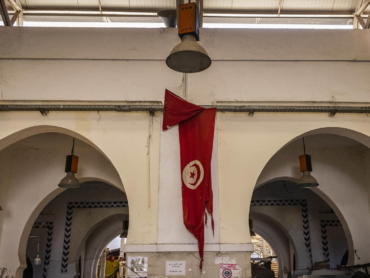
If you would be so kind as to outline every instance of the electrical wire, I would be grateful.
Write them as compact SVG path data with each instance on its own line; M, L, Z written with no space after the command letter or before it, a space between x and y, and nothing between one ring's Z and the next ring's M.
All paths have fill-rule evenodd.
M73 138L73 144L71 152L72 156L74 154L75 140L75 138Z
M293 193L289 191L288 192L287 186L285 181L285 179L283 183L284 185L285 191L288 193Z

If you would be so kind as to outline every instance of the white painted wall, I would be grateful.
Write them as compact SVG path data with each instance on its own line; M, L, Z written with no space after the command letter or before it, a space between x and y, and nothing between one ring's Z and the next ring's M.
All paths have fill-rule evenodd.
M285 102L303 104L320 102L365 104L369 102L368 76L370 55L370 30L202 30L201 42L213 59L212 68L202 73L184 76L165 67L164 59L179 40L175 30L151 29L112 29L2 28L0 32L0 85L1 105L18 101L87 101L92 104L96 101L162 101L165 87L198 104L210 104L223 101L240 103L261 102L268 103ZM163 192L159 186L160 152L160 112L155 115L150 158L150 190L147 149L149 122L148 113L84 112L52 112L46 117L36 112L5 112L0 116L0 150L27 136L52 130L75 136L98 150L116 169L120 183L115 185L126 190L130 206L130 234L127 244L154 246L162 236L158 232L167 224L158 219L158 203ZM370 129L366 115L336 115L333 119L323 114L277 114L257 113L251 118L245 114L217 113L217 152L219 192L219 243L224 244L250 244L248 221L249 215L249 202L260 173L273 155L294 138L317 129L331 127L350 129L345 135L360 140L369 147ZM34 193L25 184L18 188L27 176L9 176L9 185L5 187L7 175L14 169L4 161L0 170L5 173L0 193L7 197L0 196L4 211L0 213L0 223L3 237L14 233L20 239L23 229L8 220L16 214L23 224L47 196L49 200L57 194L51 185L62 178L44 170L45 178L39 186L41 194ZM369 211L369 205L365 206L366 194L361 194L358 205L350 207L344 193L328 186L324 191L335 203L345 203L340 210L354 228L359 221L359 215L353 216L353 211ZM365 228L354 235L356 247L365 237ZM24 174L31 174L38 163L33 162L34 168L24 165ZM0 255L10 248L2 238ZM7 265L10 274L14 275L18 264ZM19 209L19 204L27 203L31 198L34 205ZM355 263L363 263L367 258L363 256ZM60 160L55 165L64 164L64 154ZM368 250L365 243L357 249ZM357 179L349 175L348 183ZM16 256L19 252L15 249L11 256ZM179 180L173 175L174 183ZM168 226L172 219L166 219ZM181 238L170 237L177 241Z
M279 101L370 102L366 76L370 66L368 62L358 63L354 61L368 61L370 56L369 48L370 34L368 30L229 30L205 29L201 30L201 44L205 47L213 61L211 68L201 73L188 75L187 84L183 83L183 75L169 69L164 61L172 49L179 41L175 29L100 29L75 28L71 30L60 28L28 28L13 30L2 28L1 33L6 38L0 42L0 55L3 59L0 66L1 100L102 100L106 101L151 100L162 101L165 87L180 94L185 90L188 99L199 104L209 104L221 101Z

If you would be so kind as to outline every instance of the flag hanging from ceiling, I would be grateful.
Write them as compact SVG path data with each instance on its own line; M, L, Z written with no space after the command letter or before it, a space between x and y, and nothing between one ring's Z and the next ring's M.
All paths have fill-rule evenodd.
M204 222L207 222L207 218L206 209L211 216L212 228L214 232L213 209L213 195L211 179L211 163L215 124L216 108L211 108L207 109L188 102L167 90L165 91L165 98L163 124L162 130L166 130L170 127L177 124L179 125L179 133L181 164L182 196L183 216L183 220L186 227L197 239L199 252L201 258L200 269L202 267L204 248Z

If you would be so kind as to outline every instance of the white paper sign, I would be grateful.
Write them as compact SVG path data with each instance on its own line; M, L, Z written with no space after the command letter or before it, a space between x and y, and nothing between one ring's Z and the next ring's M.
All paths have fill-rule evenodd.
M186 276L186 261L166 261L166 276Z

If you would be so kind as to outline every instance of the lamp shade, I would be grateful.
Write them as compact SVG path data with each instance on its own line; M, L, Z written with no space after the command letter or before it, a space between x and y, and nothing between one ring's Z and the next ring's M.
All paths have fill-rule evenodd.
M316 179L312 176L311 175L309 171L304 171L302 176L298 181L297 186L301 188L315 187L319 186L319 185Z
M34 260L34 265L36 266L40 266L41 264L41 260L39 256L39 254L37 254L37 256Z
M193 73L200 72L209 68L212 62L210 57L204 48L196 42L196 38L191 34L187 34L182 37L182 42L174 47L170 54L166 60L166 64L172 69L179 72L186 73Z
M164 23L167 28L175 28L177 25L177 11L175 10L163 10L157 13L157 15L162 19Z
M78 180L74 175L76 173L72 172L67 172L66 178L65 176L58 185L59 187L66 188L79 188L80 186L80 184Z

